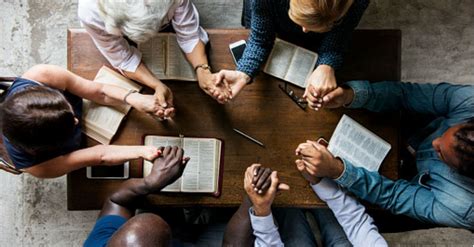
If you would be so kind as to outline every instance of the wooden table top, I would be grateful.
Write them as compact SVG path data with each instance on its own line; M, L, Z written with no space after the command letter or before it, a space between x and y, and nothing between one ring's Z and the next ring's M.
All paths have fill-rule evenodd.
M283 82L262 73L231 102L225 105L220 105L202 91L196 82L168 81L164 82L173 90L177 114L173 121L159 122L133 109L122 124L112 143L138 145L143 143L143 136L147 134L166 135L177 135L181 133L187 136L214 137L225 141L225 157L222 195L218 198L192 194L158 194L148 196L148 201L151 205L166 206L236 206L240 204L243 192L243 175L246 168L253 163L259 162L278 171L282 182L288 183L291 188L290 192L282 192L276 197L274 205L279 206L311 207L324 206L295 168L294 161L296 157L293 152L299 143L322 136L329 139L343 113L348 115L393 145L379 172L392 179L398 178L399 143L399 130L400 118L398 113L385 115L372 113L362 110L350 110L346 109L314 111L308 109L304 112L286 95L277 86ZM345 65L337 74L338 81L353 79L384 80L400 80L400 30L358 30L354 32L351 50L346 56ZM101 208L103 201L123 180L90 180L86 178L86 170L82 169L69 174L67 178L68 193L67 198L68 210L84 210ZM110 65L96 48L89 36L83 29L70 29L68 33L68 69L73 72L88 79L92 79L103 64ZM247 38L249 31L242 29L235 30L208 30L211 44L209 56L211 65L214 71L235 68L227 44ZM237 128L262 141L267 147L263 148L234 133L231 128ZM132 161L130 173L132 177L142 177L142 160ZM88 145L93 145L97 142L87 139ZM300 96L304 90L296 89Z

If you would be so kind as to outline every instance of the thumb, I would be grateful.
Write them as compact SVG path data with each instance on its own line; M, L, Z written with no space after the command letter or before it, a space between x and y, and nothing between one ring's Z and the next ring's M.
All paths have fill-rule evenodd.
M156 92L158 93L155 93L155 96L158 101L158 103L161 107L166 108L168 105L165 98L164 94L160 93Z
M303 161L301 160L297 160L295 161L297 168L297 169L299 172L303 172L305 170L305 166Z
M277 171L273 171L271 174L271 185L269 190L274 191L276 191L278 187L279 181L277 174Z
M330 92L323 97L323 102L326 103L330 102L336 98L340 96L341 96L342 92L341 87L340 89L339 87L334 90Z
M288 191L290 188L290 186L284 183L280 183L278 186L278 190L283 190Z

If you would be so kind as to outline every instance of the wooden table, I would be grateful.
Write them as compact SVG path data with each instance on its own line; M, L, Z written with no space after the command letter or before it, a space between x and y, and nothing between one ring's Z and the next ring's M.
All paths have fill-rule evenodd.
M384 115L372 113L362 110L325 110L318 112L310 110L303 111L278 88L279 80L260 73L252 85L247 86L236 99L225 105L220 105L202 91L196 82L165 81L174 93L177 114L173 122L158 122L146 115L133 110L124 121L114 139L112 144L141 144L144 134L175 135L182 133L186 136L216 137L225 140L225 159L222 195L218 198L188 194L162 194L148 196L148 202L153 205L166 206L187 206L191 205L214 206L236 206L240 204L243 191L243 172L250 164L259 162L278 171L282 181L291 185L291 192L280 193L273 204L280 206L312 207L324 205L315 195L296 169L294 163L295 158L294 151L299 143L322 136L329 139L342 114L347 114L392 144L392 149L379 171L387 177L394 179L398 178L399 143L399 114ZM351 79L392 80L400 80L400 32L396 30L359 30L354 33L351 51L346 57L346 65L337 75L339 81ZM107 195L117 188L122 181L98 180L87 180L85 168L68 174L67 182L68 190L68 210L99 209ZM102 64L109 64L98 51L87 33L83 30L73 29L68 31L68 69L75 73L88 79L93 79ZM211 42L210 57L211 65L215 71L235 68L228 47L228 43L247 38L248 32L242 29L236 30L208 30ZM264 142L266 147L262 148L236 134L232 130L233 126ZM142 177L142 161L132 161L131 177ZM88 139L88 145L95 145L94 141ZM297 94L302 94L303 90L297 90Z

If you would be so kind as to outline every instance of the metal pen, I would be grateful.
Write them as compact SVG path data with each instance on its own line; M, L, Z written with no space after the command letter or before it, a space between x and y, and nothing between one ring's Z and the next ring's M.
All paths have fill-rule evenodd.
M241 131L237 129L233 128L233 130L244 137L261 146L261 147L265 147L263 143L248 135Z

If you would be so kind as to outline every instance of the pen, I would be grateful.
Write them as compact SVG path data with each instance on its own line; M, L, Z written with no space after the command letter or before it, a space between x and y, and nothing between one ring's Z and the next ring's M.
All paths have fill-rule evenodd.
M233 130L244 137L261 146L261 147L265 147L263 143L248 135L237 129L233 128Z

